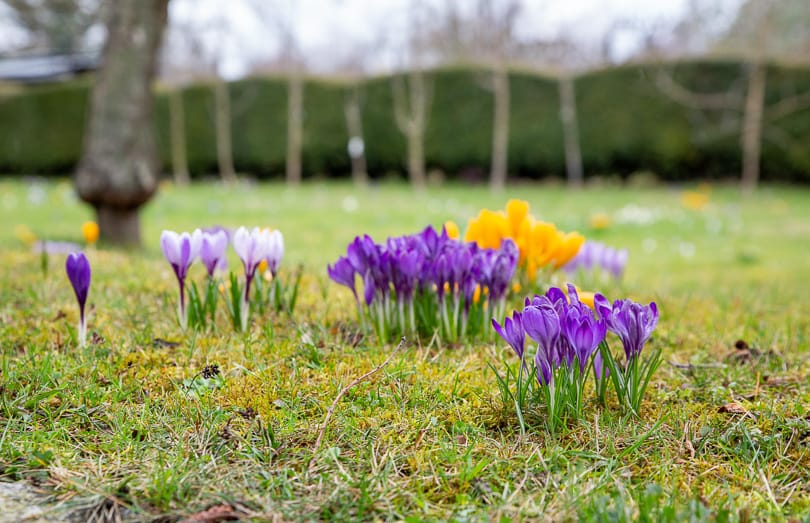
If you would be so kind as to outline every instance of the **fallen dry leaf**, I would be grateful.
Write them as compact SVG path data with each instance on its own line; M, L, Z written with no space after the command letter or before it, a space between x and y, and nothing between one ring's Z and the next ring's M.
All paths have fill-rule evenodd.
M735 402L731 402L724 405L719 408L718 412L722 413L741 414L746 414L749 412L743 406Z

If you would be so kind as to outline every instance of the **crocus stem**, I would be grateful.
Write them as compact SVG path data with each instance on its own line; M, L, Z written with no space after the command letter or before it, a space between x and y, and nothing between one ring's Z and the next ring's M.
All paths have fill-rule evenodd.
M78 343L80 348L84 348L86 344L86 324L85 317L84 308L83 305L80 309L80 320L78 326Z
M186 312L185 302L184 281L178 277L179 293L178 315L178 319L181 327L184 331L187 327L187 322L188 320Z
M248 319L249 313L249 297L250 287L253 276L252 274L246 274L246 280L241 311L241 324L242 332L246 332L247 328Z
M397 301L400 327L400 331L403 332L406 330L406 326L404 310L404 303L400 297Z

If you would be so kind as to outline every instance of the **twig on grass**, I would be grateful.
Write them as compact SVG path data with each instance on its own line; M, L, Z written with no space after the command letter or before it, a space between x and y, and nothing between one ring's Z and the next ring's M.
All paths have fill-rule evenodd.
M406 337L402 337L396 348L383 362L366 373L360 376L341 389L334 399L327 412L320 427L307 469L311 469L314 459L320 448L328 425L340 400L351 389L360 383L366 380L381 370L388 365L394 356L398 354L404 345Z
M716 369L723 369L727 367L727 365L720 363L709 363L701 364L685 363L681 363L674 361L670 360L668 363L673 367L678 369L691 371L695 369L701 369L705 368Z

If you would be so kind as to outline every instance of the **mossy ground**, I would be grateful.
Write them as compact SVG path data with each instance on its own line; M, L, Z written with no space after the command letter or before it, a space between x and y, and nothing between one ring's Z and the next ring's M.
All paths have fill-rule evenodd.
M212 185L164 189L143 214L144 252L124 252L98 247L87 251L93 267L89 327L93 339L85 350L77 350L72 331L78 315L60 256L52 256L44 276L38 258L14 238L14 224L26 225L40 237L81 241L80 223L92 216L73 197L67 182L42 185L0 181L0 259L0 472L5 479L24 479L48 486L63 500L95 497L121 504L133 520L176 519L222 501L237 503L257 519L420 520L703 520L810 518L810 431L809 290L810 193L806 189L766 187L751 199L741 199L733 188L715 188L705 210L686 209L677 189L622 190L605 186L575 193L548 186L516 187L497 197L480 188L444 187L417 196L401 186L382 186L359 192L346 185L312 184L296 190L270 185L225 189ZM588 402L586 420L553 437L543 431L541 411L530 415L531 430L522 437L514 412L504 407L488 364L511 362L513 355L501 341L446 346L431 340L412 340L379 374L349 390L336 409L318 454L312 450L329 405L344 385L381 363L393 349L359 333L349 292L328 282L324 265L341 254L354 235L368 233L378 240L452 219L462 224L482 207L501 208L510 196L530 200L534 214L595 239L631 250L630 261L622 284L578 279L581 288L658 303L662 317L651 345L663 349L664 362L649 389L640 420ZM271 226L283 230L288 250L282 267L306 266L296 314L254 316L250 333L233 333L223 313L213 331L183 334L175 321L175 281L158 249L160 229L185 230L214 224ZM592 213L608 213L613 223L598 231L588 227ZM203 379L202 371L215 363L222 374ZM746 414L720 411L728 403L737 403ZM191 277L202 280L203 268L195 266ZM743 339L751 350L734 348ZM233 256L230 267L242 270Z

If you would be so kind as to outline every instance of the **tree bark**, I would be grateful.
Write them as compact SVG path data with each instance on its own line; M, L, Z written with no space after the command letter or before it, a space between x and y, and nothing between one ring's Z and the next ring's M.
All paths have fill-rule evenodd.
M765 64L757 61L750 64L747 93L745 101L745 108L743 126L741 138L742 157L742 191L746 194L751 194L757 186L760 174L760 160L762 133L762 122L767 74L767 68Z
M431 92L422 72L418 70L413 70L409 74L407 83L401 76L395 76L392 80L392 84L395 118L398 128L405 135L408 149L407 157L409 179L414 189L418 191L424 191L426 184L424 149L424 136L431 97Z
M138 209L151 198L157 189L160 163L153 134L153 96L151 85L155 70L156 56L167 20L168 0L120 0L110 3L108 35L103 54L103 65L97 75L91 96L87 127L85 132L83 153L75 178L76 189L81 199L95 207L101 239L114 244L135 246L140 245Z
M562 126L566 167L568 185L572 188L580 188L583 184L583 171L579 135L574 78L564 74L559 79L558 83L560 106L560 117Z
M223 181L227 184L234 184L237 180L233 159L232 146L231 119L231 109L229 88L227 83L224 79L216 78L214 89L215 95L215 118L217 157L220 174Z
M508 172L509 117L510 113L510 88L508 72L504 66L499 65L493 71L493 133L490 184L490 190L500 192L505 189Z
M359 87L357 85L350 87L345 100L344 109L348 132L350 139L359 139L364 143ZM352 178L355 185L360 186L366 186L368 182L367 165L366 163L365 148L357 154L353 154L350 150L350 155L352 170Z
M181 88L171 89L168 95L170 120L171 145L172 165L175 184L179 186L188 186L190 183L190 178L187 161L184 107Z
M288 113L286 175L286 180L289 185L298 186L302 181L302 145L303 123L303 92L304 88L302 76L296 65L293 70L289 72L288 81Z

